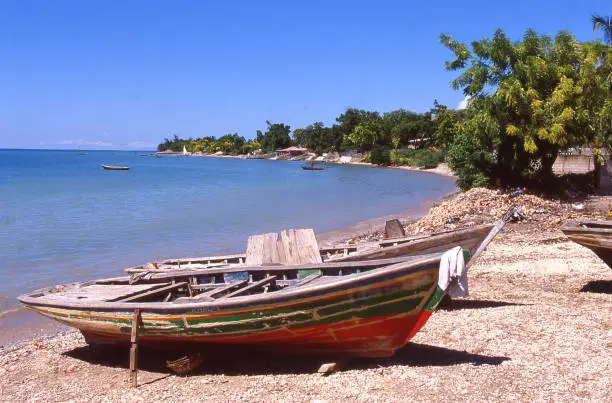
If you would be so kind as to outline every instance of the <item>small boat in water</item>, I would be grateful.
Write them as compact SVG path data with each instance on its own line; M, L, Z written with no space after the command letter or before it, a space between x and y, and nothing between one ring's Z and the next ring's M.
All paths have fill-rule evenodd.
M302 169L305 170L310 170L317 171L324 170L325 168L321 166L317 166L314 162L311 162L307 165L302 166Z
M134 344L134 340L153 347L186 349L191 342L201 346L237 345L278 349L284 353L323 353L342 356L387 357L406 344L426 322L445 294L453 273L460 272L466 260L474 260L507 222L506 216L501 222L471 230L455 231L414 240L396 239L378 247L386 257L380 259L368 249L365 254L358 250L341 252L344 258L354 255L355 260L321 262L326 249L312 249L313 243L308 244L309 230L289 230L280 241L270 234L254 235L252 244L247 245L246 261L241 255L160 262L126 270L129 276L60 285L35 291L19 297L20 301L34 311L80 330L88 343ZM249 250L260 257L273 255L259 239L274 247L285 245L285 254L314 251L317 263L291 264L249 264ZM301 245L290 244L297 239L307 240Z
M104 170L129 170L129 166L116 166L100 164Z
M561 228L562 232L572 241L590 249L598 255L608 266L612 268L612 221L566 221Z

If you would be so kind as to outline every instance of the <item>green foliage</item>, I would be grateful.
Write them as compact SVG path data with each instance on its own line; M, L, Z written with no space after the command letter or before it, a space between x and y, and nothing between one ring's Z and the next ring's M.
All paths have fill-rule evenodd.
M263 150L268 151L273 151L280 148L285 148L291 145L291 139L289 135L290 131L290 126L283 123L272 123L269 121L265 121L268 126L267 131L263 135L260 141Z
M260 144L252 140L246 141L244 137L234 133L225 135L217 139L211 136L195 139L182 139L175 135L172 140L167 139L162 143L158 145L158 151L164 151L168 150L178 152L182 152L184 146L187 151L192 152L214 153L218 151L233 155L244 154L261 148Z
M460 70L461 74L450 84L471 98L465 119L459 126L449 116L441 115L437 133L441 146L449 146L449 160L453 159L459 175L466 174L464 185L482 181L482 175L490 182L505 185L521 185L526 182L543 181L552 179L552 165L560 148L596 143L606 143L611 123L608 112L611 67L610 48L600 42L580 43L568 32L560 32L553 38L528 30L521 41L511 43L502 30L497 30L492 38L472 42L471 49L448 36L440 35L441 42L454 53L456 59L447 63L447 68L452 71ZM471 168L466 165L475 158L478 164ZM484 151L488 158L475 157Z
M449 110L446 106L438 104L436 100L434 103L434 123L435 129L433 135L436 145L444 150L448 149L456 135L458 134L461 128L457 112L453 110Z
M597 14L592 15L593 32L600 30L602 33L604 38L604 42L608 44L608 45L612 44L612 16L605 17Z
M381 129L379 121L368 121L362 123L355 127L352 133L350 133L347 137L349 144L350 144L362 150L368 150L372 149L375 145L378 139L381 134Z
M326 151L330 151L334 149L334 139L332 131L332 128L324 127L323 122L316 122L304 128L294 130L293 135L294 143L302 147L304 147L318 154L321 154Z
M441 150L425 149L404 149L398 150L391 151L390 155L391 163L394 165L404 165L417 167L423 169L428 169L435 168L438 164L444 160L444 154Z
M378 147L371 150L369 157L369 162L379 165L386 166L391 164L391 159L390 155L391 153L388 147Z
M454 138L452 143L449 147L446 159L451 169L455 172L458 177L457 184L461 189L465 190L472 187L485 186L489 185L489 175L487 175L487 170L490 165L490 161L491 155L483 151L480 143L472 133L465 131L459 131Z

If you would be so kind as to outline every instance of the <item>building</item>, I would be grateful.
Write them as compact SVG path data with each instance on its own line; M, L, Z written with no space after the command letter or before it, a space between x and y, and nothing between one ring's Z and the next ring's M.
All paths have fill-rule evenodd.
M293 146L283 149L276 150L275 153L276 157L293 157L297 156L302 155L307 152L307 148L301 148Z

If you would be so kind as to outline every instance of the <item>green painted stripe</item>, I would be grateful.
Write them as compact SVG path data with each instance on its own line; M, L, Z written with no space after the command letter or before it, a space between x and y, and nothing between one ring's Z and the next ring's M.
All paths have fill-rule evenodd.
M445 290L443 290L438 286L437 286L435 291L430 298L425 307L424 310L425 311L433 312L438 306L445 294Z

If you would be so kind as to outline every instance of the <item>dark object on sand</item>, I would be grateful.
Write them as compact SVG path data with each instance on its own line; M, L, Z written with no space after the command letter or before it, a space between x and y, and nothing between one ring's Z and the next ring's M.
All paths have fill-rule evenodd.
M608 266L612 268L612 221L566 221L561 228L562 232L572 241L590 249L598 255Z
M386 221L385 228L385 239L398 238L402 238L406 236L405 231L403 227L398 219L394 219Z
M105 165L103 164L101 165L104 170L129 170L129 166L119 166Z

